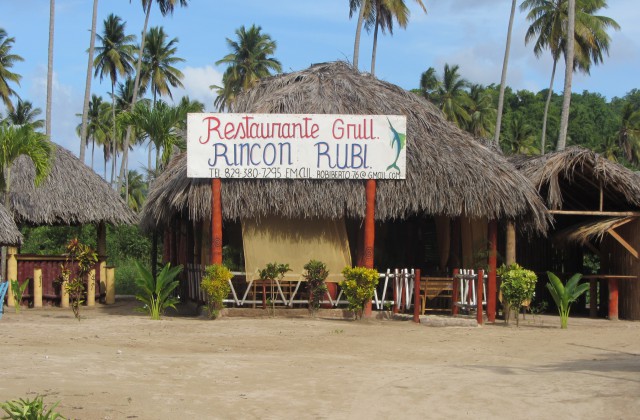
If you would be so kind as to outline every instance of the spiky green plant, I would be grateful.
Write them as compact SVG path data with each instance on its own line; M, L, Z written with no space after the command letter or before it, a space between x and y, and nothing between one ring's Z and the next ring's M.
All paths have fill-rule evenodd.
M561 328L566 330L571 304L581 295L589 289L589 284L586 283L579 285L578 284L583 275L579 273L573 275L567 282L564 286L562 282L554 273L547 272L550 282L546 285L552 296L557 306L559 312L561 323Z
M171 267L170 263L166 264L154 279L153 274L141 264L136 261L136 265L139 275L135 281L141 291L135 298L145 304L141 311L148 313L153 320L159 320L167 308L174 308L179 299L171 295L180 282L174 278L182 271L182 266Z
M12 292L15 304L15 313L19 313L23 294L27 287L29 283L29 279L26 279L21 285L18 280L11 280L11 292Z
M57 402L47 409L44 404L42 396L38 396L32 400L19 398L18 400L8 401L0 404L0 407L5 411L6 415L3 419L30 420L55 420L59 419L64 420L65 418L54 410L60 402Z

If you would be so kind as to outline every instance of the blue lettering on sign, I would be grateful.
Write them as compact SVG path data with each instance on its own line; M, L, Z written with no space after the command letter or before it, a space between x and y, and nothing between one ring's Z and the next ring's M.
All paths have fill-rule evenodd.
M324 142L319 142L315 144L317 156L317 168L328 167L334 169L370 169L367 165L367 145L362 145L357 143L345 144L334 144L335 149L330 147L328 143Z

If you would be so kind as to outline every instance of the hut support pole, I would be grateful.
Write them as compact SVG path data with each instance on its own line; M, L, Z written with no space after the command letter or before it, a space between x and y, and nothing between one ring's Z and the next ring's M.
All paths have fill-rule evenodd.
M413 315L413 322L420 323L421 304L420 303L420 294L421 272L420 268L415 270L414 287L414 292ZM426 295L425 298L426 300Z
M106 231L107 231L105 222L100 222L97 227L97 242L98 264L98 269L100 284L100 295L102 292L106 292Z
M479 269L477 276L476 292L477 314L477 324L482 326L483 322L483 293L484 273L484 269Z
M211 224L212 228L212 241L211 260L212 264L222 264L222 217L221 194L221 180L217 178L212 180L212 197L211 208L212 220Z
M488 265L489 273L488 271L487 298L487 315L489 323L494 323L496 315L497 277L496 279L497 269L497 220L493 220L489 222L488 228L488 239L490 248L489 251Z
M372 179L366 180L366 208L364 229L364 257L363 261L366 268L374 268L374 252L375 230L375 207L376 185L376 181ZM364 316L368 318L372 316L372 304L370 299L365 305Z
M609 309L608 307L609 320L618 320L618 279L611 278L608 280L609 290Z
M7 247L7 281L9 281L9 289L7 292L7 305L12 308L15 304L15 302L11 288L11 280L18 280L18 267L16 255L17 253L17 248L13 247Z
M33 288L33 307L38 308L43 306L43 301L42 268L34 268L33 281L34 281Z
M95 286L96 272L95 268L89 272L87 280L87 296L86 303L88 307L95 307Z
M506 226L506 241L505 264L508 266L512 264L516 263L516 241L515 222L509 221ZM503 304L503 312L505 321L508 322L510 317L510 308L506 301Z

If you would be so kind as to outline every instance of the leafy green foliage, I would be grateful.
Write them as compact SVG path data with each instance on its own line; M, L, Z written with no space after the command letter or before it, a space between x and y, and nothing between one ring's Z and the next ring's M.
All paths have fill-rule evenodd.
M546 285L552 296L557 307L560 316L562 329L566 329L571 305L581 295L588 290L590 285L586 283L580 285L578 284L583 275L579 273L573 275L564 286L562 282L554 273L547 272L549 279L549 283Z
M379 277L378 273L375 269L371 269L362 267L345 267L342 272L345 280L339 283L349 303L349 309L354 312L356 319L361 319L363 314L366 303L372 299L376 287L378 283Z
M260 280L270 282L270 295L267 300L273 311L275 309L276 291L274 287L274 280L281 280L287 272L291 271L289 264L282 264L275 262L273 263L269 263L262 269L258 271Z
M500 287L503 297L512 309L516 310L516 315L520 313L520 309L525 301L530 301L533 297L537 280L537 275L532 271L526 269L515 263L508 266L503 265L499 268L497 273L501 278L501 283ZM519 316L516 316L516 322L519 326Z
M180 301L171 294L180 283L175 277L182 271L182 266L171 267L170 263L166 264L158 274L155 280L151 271L138 262L136 262L139 276L136 280L136 283L140 289L140 293L136 295L136 299L145 304L141 310L148 313L153 320L159 320L167 308L175 308L175 304Z
M88 282L95 281L95 277L91 276L91 271L97 262L98 259L97 254L89 245L82 244L77 238L70 241L67 247L67 257L65 261L61 266L61 276L63 281L66 281L65 289L69 295L71 307L76 319L80 320L80 307L82 304L85 291L85 286Z
M201 287L207 298L207 307L209 318L214 319L218 317L219 313L223 306L223 300L228 296L231 291L231 288L229 282L233 276L231 272L226 266L219 264L214 264L206 267L205 270L205 275L202 280Z
M65 418L53 410L58 406L59 402L57 402L49 408L45 407L42 396L38 396L32 400L19 398L21 399L4 402L0 406L6 414L5 419L26 420L55 420L59 419L64 420Z
M315 260L311 260L303 267L306 271L304 278L306 278L309 295L309 310L313 315L320 307L320 303L328 289L325 281L329 274L326 264L320 261Z
M20 305L22 300L22 297L29 283L29 279L26 279L21 285L18 280L10 280L11 284L11 290L15 303L15 313L19 313L20 309Z

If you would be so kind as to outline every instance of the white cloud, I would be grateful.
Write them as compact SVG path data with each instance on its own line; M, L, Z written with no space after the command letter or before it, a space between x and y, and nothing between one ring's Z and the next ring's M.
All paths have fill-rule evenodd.
M187 95L193 100L197 100L201 102L205 105L205 110L213 110L213 103L216 97L214 91L209 88L210 85L222 85L222 74L212 66L208 65L203 67L185 67L182 71L184 75L183 83L184 88L176 89L173 93L174 100L178 101L182 96Z

